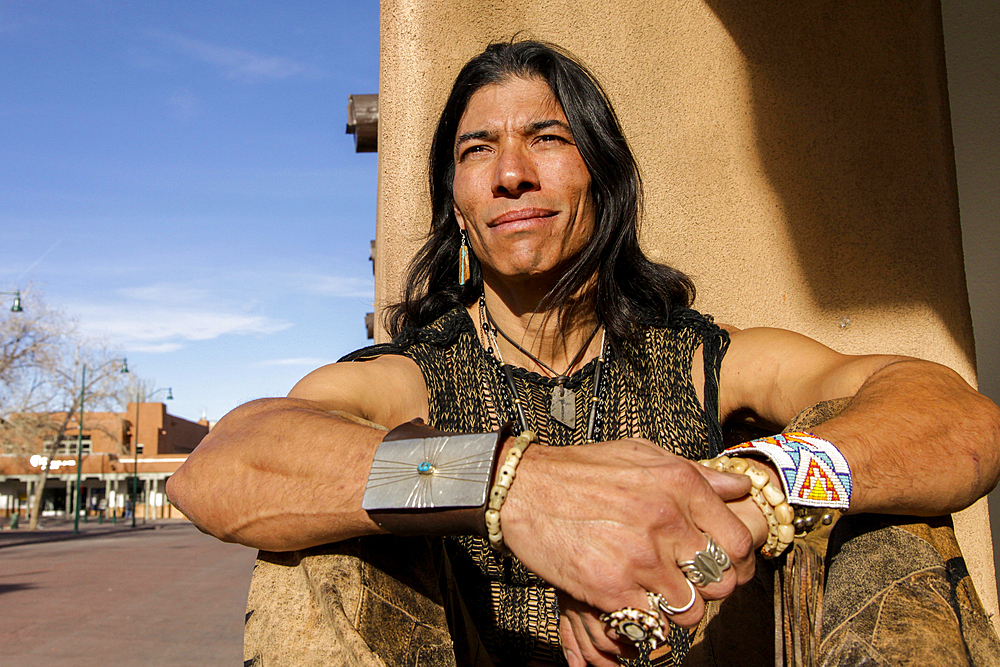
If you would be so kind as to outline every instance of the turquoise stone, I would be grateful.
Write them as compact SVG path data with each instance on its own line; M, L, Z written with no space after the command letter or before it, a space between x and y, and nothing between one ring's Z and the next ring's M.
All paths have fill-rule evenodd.
M421 474L429 474L433 472L435 468L429 462L425 461L418 465L418 472Z

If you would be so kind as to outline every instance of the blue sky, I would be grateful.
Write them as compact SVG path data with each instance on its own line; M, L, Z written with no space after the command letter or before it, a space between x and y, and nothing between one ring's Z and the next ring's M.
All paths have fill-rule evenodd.
M174 388L168 411L190 419L217 419L240 403L257 397L283 395L307 372L365 344L364 314L371 310L373 283L368 244L374 237L377 157L354 152L353 136L345 134L347 95L378 92L378 2L144 2L68 0L60 2L1 0L0 15L0 290L33 288L74 319L87 334L104 338L128 357L131 370L162 387Z

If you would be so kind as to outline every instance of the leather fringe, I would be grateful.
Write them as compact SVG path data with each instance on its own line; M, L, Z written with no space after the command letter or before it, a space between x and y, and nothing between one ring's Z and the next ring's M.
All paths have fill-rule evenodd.
M782 598L776 601L776 607L781 609L784 643L782 654L783 664L798 667L815 667L818 663L821 638L824 581L824 559L826 548L825 538L820 548L811 540L796 540L787 556L784 567L778 570L782 585L776 588L776 597Z

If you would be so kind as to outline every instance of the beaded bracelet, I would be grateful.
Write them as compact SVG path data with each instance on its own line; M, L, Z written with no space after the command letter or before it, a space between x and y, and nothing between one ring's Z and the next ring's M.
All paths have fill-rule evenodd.
M754 461L746 458L733 458L723 455L713 459L700 461L701 464L719 471L747 475L751 481L750 496L762 512L768 524L768 537L760 553L767 559L777 558L791 544L795 535L794 521L796 512L787 501L783 489L771 483L768 472Z
M496 482L490 492L488 508L485 512L485 520L490 544L492 548L503 553L510 553L503 541L503 533L500 526L500 512L509 490L516 475L516 468L528 446L539 441L537 435L531 431L523 431L516 439L508 453L506 459L500 469Z
M853 488L852 475L847 460L833 443L808 432L791 432L756 439L726 449L722 454L733 456L762 455L771 461L777 470L788 500L792 505L846 511L849 507Z

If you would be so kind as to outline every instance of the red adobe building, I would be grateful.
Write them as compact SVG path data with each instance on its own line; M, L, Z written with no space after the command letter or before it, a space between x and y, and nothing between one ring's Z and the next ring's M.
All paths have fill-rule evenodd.
M164 492L165 482L209 431L210 423L203 419L196 423L168 414L162 402L130 403L124 413L101 412L84 413L81 475L82 497L81 508L86 508L89 516L124 517L131 509L129 489L133 477L138 477L137 517L166 518L183 516L167 502ZM4 431L0 428L0 517L8 518L15 512L26 518L29 503L40 480L44 462L42 438L29 447L16 446L4 437ZM45 485L42 516L72 516L73 495L77 477L78 421L73 419L56 451Z

